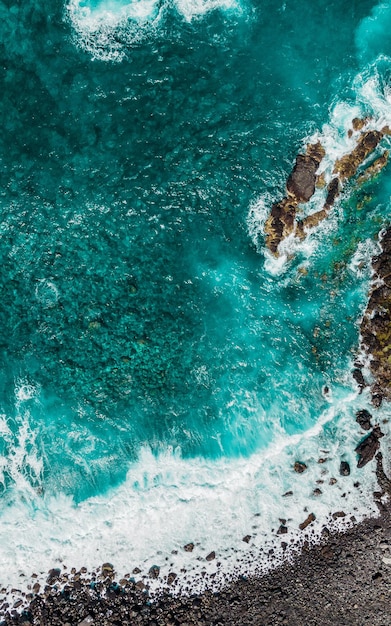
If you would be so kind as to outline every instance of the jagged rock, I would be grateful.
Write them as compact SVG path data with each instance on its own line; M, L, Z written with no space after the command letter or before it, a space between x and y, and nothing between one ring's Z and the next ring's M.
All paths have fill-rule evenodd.
M312 144L307 144L306 153L309 156L315 160L319 166L321 162L326 154L326 152L320 141L316 142L318 143Z
M299 154L296 158L295 165L287 181L287 190L289 195L299 202L308 202L314 193L315 192L316 176L316 172L319 166L319 161L312 156Z
M289 236L295 229L295 220L297 207L297 203L291 198L284 198L282 201L273 205L269 216L265 223L264 230L266 237L266 244L270 251L276 256L278 255L277 250L278 246L282 240Z
M215 555L216 556L214 551L210 552L206 557L206 560L210 562L211 561L215 559Z
M190 543L192 542L189 543L184 546L184 550L187 552L192 552L194 548L194 543Z
M332 516L334 520L339 519L337 518L342 518L346 516L346 513L343 511L340 511L333 513Z
M354 131L358 131L363 129L362 128L366 125L369 120L369 118L368 117L364 118L359 118L357 117L352 120L352 126Z
M380 451L375 455L376 463L376 475L379 485L385 493L391 494L391 481L385 473L383 465L383 456Z
M312 513L310 513L306 519L305 521L300 524L299 525L300 530L303 530L309 526L316 518L314 514Z
M296 461L294 465L294 471L298 473L302 473L307 469L307 465L304 463Z
M377 425L368 436L363 439L360 443L355 449L359 457L357 465L358 469L364 467L367 463L373 459L380 446L379 439L384 436L379 427Z
M247 535L243 537L242 541L246 543L250 543L249 542L251 539L251 535Z
M315 227L326 218L328 211L324 208L314 213L309 215L301 220L301 226L297 227L300 229L301 227L304 236L304 229L311 228Z
M177 574L174 572L169 572L168 576L167 577L167 581L169 585L173 584L173 583L177 577Z
M317 176L316 183L316 188L320 188L318 189L324 188L326 184L325 173L323 172Z
M366 310L360 326L361 342L363 348L371 357L369 365L372 374L376 381L371 390L372 394L372 402L375 407L379 407L383 398L390 400L391 396L391 275L391 229L387 229L381 241L382 252L375 257L372 262L374 273L373 281Z
M351 475L350 474L350 467L349 463L345 461L341 461L340 466L340 475L345 476Z
M282 523L277 531L277 533L278 535L285 534L288 532L288 528L284 525Z
M359 175L358 180L358 184L366 181L377 176L380 172L388 163L389 152L387 150L378 158L363 172Z
M373 152L383 137L383 133L380 131L373 130L362 133L355 148L349 153L336 161L333 173L339 175L339 177L342 181L350 178L356 174L358 168L368 155Z
M372 415L365 409L363 409L356 412L356 422L365 430L370 430L371 426L371 419Z
M352 375L358 386L360 390L360 394L362 391L364 387L365 389L366 383L362 373L361 369L357 368L352 371Z
M112 564L110 563L104 563L101 568L101 574L102 576L108 578L106 577L113 578L114 576L114 569Z
M334 203L336 198L339 194L340 189L340 185L338 177L334 177L330 182L328 185L327 190L327 194L325 203L325 207L324 207L326 210L332 207Z
M50 585L51 585L59 579L61 575L61 570L58 568L54 568L48 571L47 583Z

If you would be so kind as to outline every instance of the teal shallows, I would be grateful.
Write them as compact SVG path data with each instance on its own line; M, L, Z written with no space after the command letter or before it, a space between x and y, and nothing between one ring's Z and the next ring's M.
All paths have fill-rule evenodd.
M391 45L388 35L391 25L391 6L389 2L381 2L377 4L375 3L369 15L363 18L359 26L356 31L356 41L357 53L361 63L366 63L371 62L379 56L390 56L391 52Z
M334 235L344 242L334 247L326 237L306 276L296 274L300 256L284 276L275 279L264 270L262 257L253 250L245 227L249 203L265 191L279 198L294 156L305 137L328 120L328 108L357 72L354 31L372 5L360 2L360 10L338 4L301 1L299 13L297 3L245 5L242 12L215 10L188 23L176 8L166 7L156 28L136 46L121 42L125 57L119 64L93 60L85 50L74 45L75 34L58 3L50 14L43 3L25 2L22 7L1 6L2 49L1 220L1 407L8 420L9 433L3 439L5 497L11 497L15 473L14 450L20 447L24 424L29 424L28 452L36 453L44 465L21 461L20 471L34 487L41 483L46 491L62 490L80 500L119 482L144 444L156 451L169 445L188 456L246 455L269 444L279 433L298 433L313 425L327 405L320 392L325 382L343 384L347 364L357 340L357 319L365 301L366 278L357 283L347 271L333 273L331 261L347 263L367 226L352 218ZM371 204L365 209L369 220L383 219L382 209Z

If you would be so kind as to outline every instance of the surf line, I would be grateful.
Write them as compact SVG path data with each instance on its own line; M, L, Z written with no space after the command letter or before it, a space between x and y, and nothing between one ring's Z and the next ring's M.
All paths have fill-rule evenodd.
M335 161L331 179L326 187L325 172L319 173L319 168L326 155L326 151L321 142L308 143L305 154L297 154L293 169L286 182L286 196L280 201L272 205L270 213L264 225L265 240L266 246L273 256L277 258L281 255L279 248L282 241L291 235L303 241L310 230L315 227L326 218L334 203L347 181L353 178L364 161L374 153L384 136L391 135L391 130L389 126L385 126L380 130L368 129L371 118L353 118L352 127L348 132L348 137L357 136L355 147L351 151ZM357 179L358 184L376 176L387 165L389 152L385 149L380 156L372 161L359 175ZM305 217L300 217L300 205L307 204L314 195L316 188L326 188L326 196L322 209L312 213Z

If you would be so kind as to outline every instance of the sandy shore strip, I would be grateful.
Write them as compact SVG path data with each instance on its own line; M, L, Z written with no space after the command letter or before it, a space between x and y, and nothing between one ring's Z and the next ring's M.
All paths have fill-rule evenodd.
M21 614L18 606L3 607L2 625L77 626L127 626L139 624L153 626L248 625L331 626L389 626L391 622L391 506L383 505L379 518L369 519L340 534L328 534L325 529L323 544L313 547L305 547L293 564L286 563L264 577L243 577L217 593L207 592L199 595L173 597L165 593L152 602L144 585L129 580L116 581L114 572L106 564L105 578L99 578L93 584L75 572L71 584L57 589L55 582L36 594ZM51 576L57 575L54 569Z

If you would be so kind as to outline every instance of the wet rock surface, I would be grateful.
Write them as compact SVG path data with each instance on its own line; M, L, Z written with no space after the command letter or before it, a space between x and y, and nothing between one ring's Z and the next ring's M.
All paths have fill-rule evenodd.
M359 457L357 465L358 468L362 468L375 457L376 452L380 449L380 443L379 439L384 436L379 427L377 425L372 431L369 435L362 440L355 450Z
M279 257L279 246L281 242L292 234L300 239L304 239L308 231L319 225L327 216L345 183L356 176L360 168L365 168L357 177L357 184L361 184L377 176L387 164L389 155L387 149L371 163L366 162L374 154L384 136L391 134L390 130L387 126L380 130L364 130L370 120L366 118L354 118L348 136L352 137L354 132L359 134L354 148L335 162L332 177L327 186L325 200L323 206L316 211L304 217L300 215L301 210L300 206L309 202L313 196L317 187L321 188L326 184L324 172L319 173L319 167L326 154L324 147L319 142L307 145L306 153L297 155L294 166L286 181L286 196L280 201L273 205L264 227L266 246L274 256Z
M363 409L356 412L356 421L361 427L363 429L367 431L370 430L371 426L371 421L372 415L365 409Z
M79 590L74 588L71 581L62 591L53 586L43 595L35 596L23 613L18 614L11 606L2 623L7 626L62 626L69 625L130 626L139 625L162 626L207 626L220 624L226 626L274 626L279 623L294 626L334 626L339 623L348 626L387 626L391 623L391 606L389 600L389 590L391 586L391 523L390 512L387 508L378 519L369 520L340 535L325 535L324 543L312 549L305 545L302 553L293 564L286 563L266 576L243 578L228 585L218 593L207 592L199 595L175 597L166 592L151 601L147 590L140 590L130 578L121 585L107 579L96 582L92 587L89 580L82 580ZM335 514L342 517L344 511Z
M383 399L390 400L391 396L391 265L391 227L384 232L381 242L381 252L372 261L374 274L367 307L360 326L361 344L364 351L371 356L369 363L370 371L376 382L372 387L372 402L376 407L380 405Z

